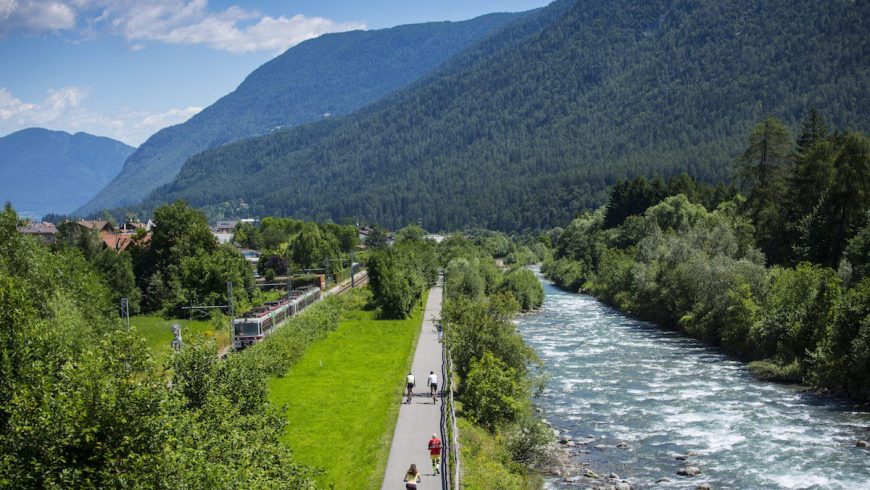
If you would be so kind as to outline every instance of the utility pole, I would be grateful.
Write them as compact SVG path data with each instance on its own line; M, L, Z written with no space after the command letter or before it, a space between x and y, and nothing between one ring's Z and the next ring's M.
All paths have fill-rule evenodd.
M129 316L129 305L128 298L124 297L120 299L120 307L122 319L124 320L127 331L130 327Z
M230 332L230 349L234 349L234 325L233 327L234 312L233 284L231 281L227 283L228 310L230 321L229 328Z
M351 288L355 287L354 266L354 258L353 251L351 248L350 255L350 266L351 284Z

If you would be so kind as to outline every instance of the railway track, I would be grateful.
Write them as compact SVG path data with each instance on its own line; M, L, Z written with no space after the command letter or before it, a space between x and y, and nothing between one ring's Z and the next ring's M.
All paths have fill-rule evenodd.
M351 289L351 283L350 279L344 281L337 286L330 290L329 295L342 294ZM368 283L368 278L367 271L363 270L355 275L355 286L358 287L364 285Z

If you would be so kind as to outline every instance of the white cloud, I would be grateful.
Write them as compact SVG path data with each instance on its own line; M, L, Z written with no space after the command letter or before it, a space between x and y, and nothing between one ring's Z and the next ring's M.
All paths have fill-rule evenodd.
M273 17L237 6L232 6L222 11L210 11L207 0L68 0L62 1L40 0L0 0L0 36L14 32L42 33L74 30L80 36L89 37L101 32L124 36L134 50L141 49L151 42L190 45L204 45L215 49L239 53L259 51L282 51L300 42L327 33L366 28L362 23L343 23L324 18L299 15Z
M0 0L0 35L4 35L10 32L39 33L69 29L75 26L76 14L74 7L63 2L57 1Z
M0 87L0 135L4 135L21 129L34 126L71 132L85 131L92 134L114 138L137 146L158 130L168 126L182 123L203 109L199 107L173 108L163 112L155 112L139 110L123 110L110 114L101 113L90 109L84 104L88 96L88 90L80 87L68 87L49 91L44 100L40 102L24 102L13 95L8 89Z

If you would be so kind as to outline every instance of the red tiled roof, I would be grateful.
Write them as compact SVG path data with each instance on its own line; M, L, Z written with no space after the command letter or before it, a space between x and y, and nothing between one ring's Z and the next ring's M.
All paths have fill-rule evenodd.
M127 233L122 234L102 233L101 238L107 247L118 252L126 250L133 242L135 235ZM144 236L139 243L148 243L152 236L149 234Z

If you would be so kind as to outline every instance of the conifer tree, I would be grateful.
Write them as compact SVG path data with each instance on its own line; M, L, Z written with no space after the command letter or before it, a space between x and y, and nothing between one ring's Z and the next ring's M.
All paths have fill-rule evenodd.
M786 192L786 178L791 159L791 139L788 129L779 119L769 117L757 125L751 134L748 147L736 162L737 176L749 194L748 204L750 216L755 224L757 240L770 261L779 262L786 254L786 246L782 236L784 211L782 205Z

